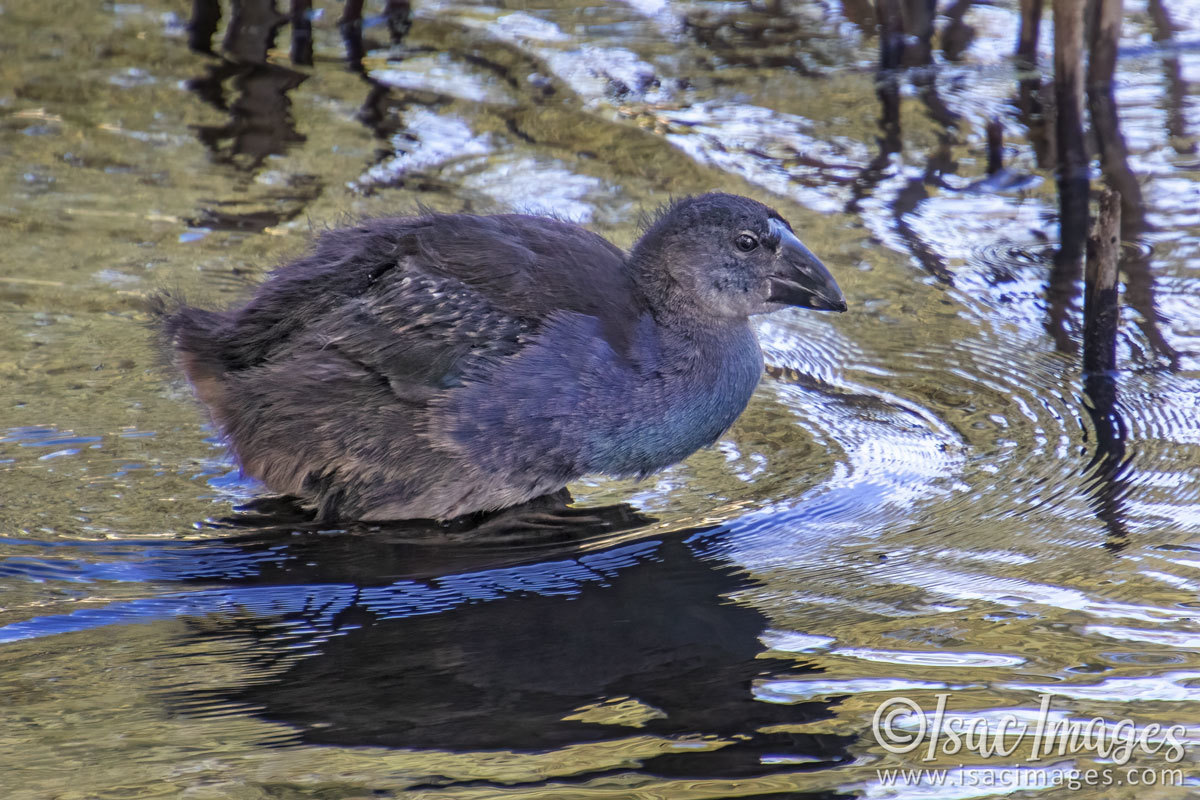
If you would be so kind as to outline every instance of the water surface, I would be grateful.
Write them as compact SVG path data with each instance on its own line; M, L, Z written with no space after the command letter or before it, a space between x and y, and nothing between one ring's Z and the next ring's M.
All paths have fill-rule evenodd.
M897 75L898 118L882 128L873 15L851 2L418 3L411 32L395 47L382 17L368 17L361 71L347 69L333 4L313 14L314 67L292 62L286 24L272 43L270 5L244 0L240 19L224 6L207 54L192 50L182 7L152 0L138 4L6 2L0 91L0 487L0 783L7 798L467 798L982 797L1012 793L1013 785L886 786L878 770L928 763L883 749L871 733L874 710L895 696L983 719L1035 714L1045 694L1060 717L1187 726L1186 786L1137 790L1164 798L1195 794L1200 711L1200 194L1200 18L1188 3L1129 3L1115 98L1142 213L1127 218L1118 372L1086 396L1080 362L1081 288L1069 280L1048 292L1058 213L1044 118L1011 59L1016 3L962 4L942 19L934 67ZM415 210L548 211L571 217L627 246L642 214L675 195L717 189L748 194L777 207L837 275L852 308L843 316L787 311L760 322L769 371L746 414L719 445L644 483L592 479L571 487L581 510L561 538L463 545L456 532L417 527L318 529L280 509L234 511L260 491L239 475L181 383L161 368L139 301L162 286L209 304L234 302L270 268L302 250L311 231L355 216ZM1038 761L964 754L935 761L960 778L982 766L1033 781L1042 770L1105 766L1090 753ZM987 180L984 127L994 118L1004 125L1006 174ZM1113 797L1114 787L1084 787L1070 797ZM1139 754L1131 763L1159 770L1165 759Z

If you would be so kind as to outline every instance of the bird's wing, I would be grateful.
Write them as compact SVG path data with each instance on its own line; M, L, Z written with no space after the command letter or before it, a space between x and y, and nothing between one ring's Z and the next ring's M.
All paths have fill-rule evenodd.
M441 391L460 384L466 378L519 351L539 326L534 322L496 309L455 279L417 273L382 284L361 297L349 299L328 314L314 321L290 348L298 353L319 350L331 360L344 361L387 382L392 391L400 400L422 404Z
M623 350L644 306L621 251L603 238L576 225L548 218L519 215L476 217L462 215L430 216L411 236L419 251L413 262L417 269L454 278L487 299L495 307L524 319L544 320L556 311L576 312L600 319L603 333L618 350Z
M224 359L233 372L283 360L319 348L333 361L346 361L387 381L399 399L420 403L489 363L517 352L557 312L573 312L595 317L615 353L625 352L642 305L620 251L602 238L576 226L554 220L516 215L477 217L462 215L430 215L416 218L379 219L321 235L312 253L276 271L244 308L231 313L221 335Z

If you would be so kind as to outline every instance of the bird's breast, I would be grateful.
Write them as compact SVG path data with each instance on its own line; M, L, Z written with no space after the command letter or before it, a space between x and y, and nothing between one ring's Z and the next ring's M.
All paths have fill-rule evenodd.
M650 474L685 459L694 452L715 442L734 422L746 406L761 376L763 364L758 342L749 328L697 350L694 344L678 343L661 348L661 363L636 365L624 396L607 398L605 404L626 410L593 429L588 439L592 458L587 470L618 476Z
M557 475L565 482L590 472L621 476L649 474L677 462L719 438L745 408L762 372L762 354L750 327L698 344L664 335L647 316L635 329L627 352L615 352L594 317L567 314L548 326L516 357L502 361L495 370L448 393L439 402L431 422L431 435L483 469L501 475Z

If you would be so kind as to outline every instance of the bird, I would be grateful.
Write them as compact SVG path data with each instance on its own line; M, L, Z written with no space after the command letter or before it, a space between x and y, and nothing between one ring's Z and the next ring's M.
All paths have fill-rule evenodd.
M150 304L169 355L185 376L244 472L275 492L299 498L322 521L448 520L513 507L555 492L587 474L645 478L716 442L744 410L765 368L751 316L791 306L845 312L846 301L835 279L776 210L746 197L716 192L679 198L658 210L628 253L577 224L551 217L517 214L480 215L424 211L414 216L375 218L320 233L305 255L272 271L242 306L219 311L191 306L173 294L160 294Z

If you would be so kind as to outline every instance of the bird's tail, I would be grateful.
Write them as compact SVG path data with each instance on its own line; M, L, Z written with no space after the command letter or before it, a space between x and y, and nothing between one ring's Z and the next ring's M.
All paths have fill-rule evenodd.
M151 315L165 360L183 372L193 387L199 399L210 409L219 424L224 406L226 374L229 368L223 355L223 334L229 322L227 313L188 306L180 296L173 292L162 291L147 299L146 308Z

